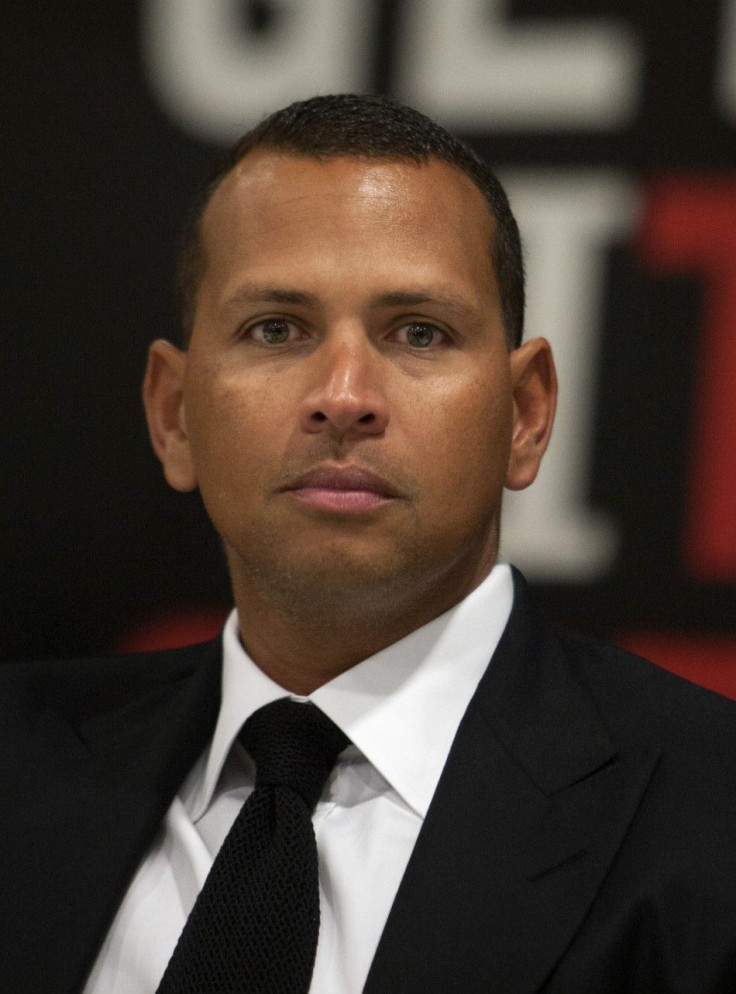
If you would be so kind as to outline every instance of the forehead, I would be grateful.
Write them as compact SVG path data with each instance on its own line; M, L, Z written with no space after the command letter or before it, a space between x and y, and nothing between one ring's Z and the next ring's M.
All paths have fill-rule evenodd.
M248 154L224 179L212 195L201 226L206 278L225 282L243 268L266 265L322 262L336 268L361 262L375 269L381 259L389 266L447 268L449 280L462 271L470 279L495 284L491 255L493 220L483 194L464 173L436 159L420 165L407 160L336 157L321 159L260 150Z

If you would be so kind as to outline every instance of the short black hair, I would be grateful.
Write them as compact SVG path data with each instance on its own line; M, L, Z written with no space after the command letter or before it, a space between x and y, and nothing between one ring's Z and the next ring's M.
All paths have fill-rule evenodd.
M471 148L420 112L380 96L353 94L319 96L294 103L269 115L233 145L219 168L202 190L196 201L185 229L179 260L179 295L184 344L188 342L194 320L197 294L206 264L201 236L202 219L211 197L225 176L252 151L261 148L320 159L343 156L367 159L406 159L422 165L433 159L439 160L465 173L483 194L494 222L494 235L490 251L499 287L504 328L509 349L521 343L524 318L524 274L520 234L506 194L499 180Z

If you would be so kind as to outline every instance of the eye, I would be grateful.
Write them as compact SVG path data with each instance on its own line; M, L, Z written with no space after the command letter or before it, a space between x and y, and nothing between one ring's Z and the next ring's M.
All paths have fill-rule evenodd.
M293 323L281 318L274 318L261 321L247 328L247 335L259 344L268 345L282 345L294 340L298 334L298 329Z
M412 322L399 329L398 334L399 339L415 349L424 350L444 344L446 337L442 331L432 324L424 322Z

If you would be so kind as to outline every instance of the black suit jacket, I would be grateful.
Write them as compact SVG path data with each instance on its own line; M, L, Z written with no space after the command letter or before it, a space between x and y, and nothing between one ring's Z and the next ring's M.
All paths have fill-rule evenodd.
M537 991L576 994L736 991L736 705L624 653L587 640L556 638L537 617L518 575L514 609L501 643L466 712L386 925L366 986L366 994L530 994ZM184 777L212 734L218 709L221 661L219 641L173 652L73 663L14 664L0 667L0 990L6 994L70 994L80 991L127 886Z

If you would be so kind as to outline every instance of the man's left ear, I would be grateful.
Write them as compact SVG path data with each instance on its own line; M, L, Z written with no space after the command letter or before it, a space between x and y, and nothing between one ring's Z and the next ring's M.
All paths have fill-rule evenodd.
M510 455L505 485L510 490L522 490L534 481L551 434L557 400L557 379L550 345L544 338L536 338L524 343L512 352L510 358L514 412L513 430Z

